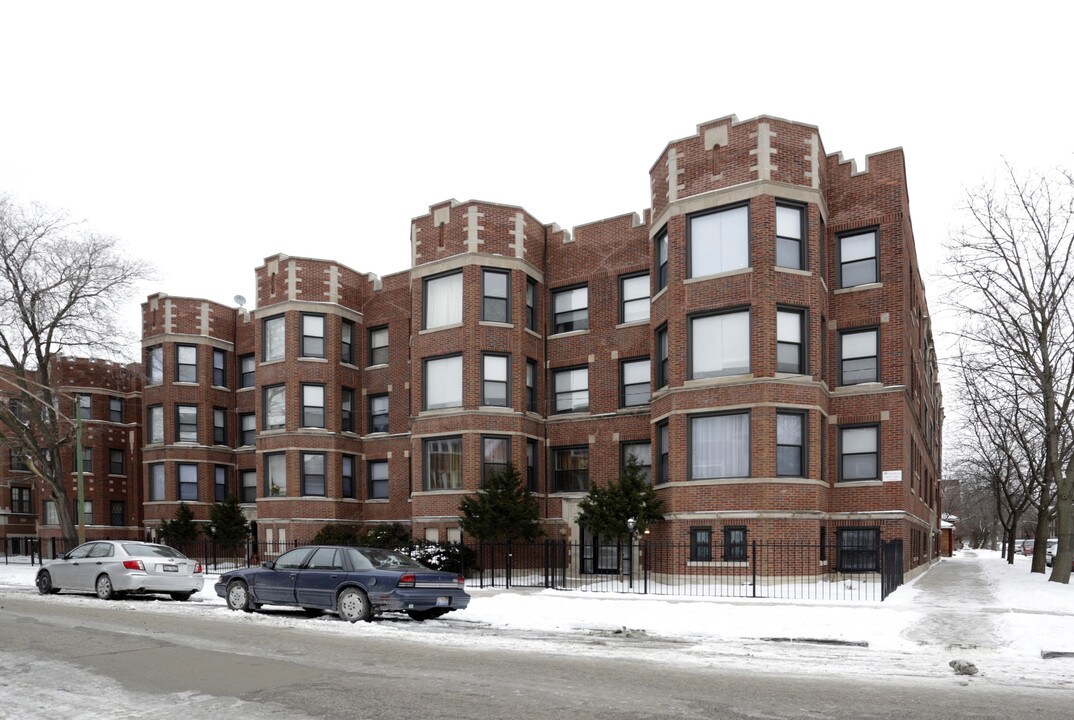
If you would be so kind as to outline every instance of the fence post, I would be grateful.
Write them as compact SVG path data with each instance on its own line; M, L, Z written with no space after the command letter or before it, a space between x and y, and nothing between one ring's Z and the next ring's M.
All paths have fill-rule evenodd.
M751 589L752 597L756 598L757 586L757 564L758 560L757 547L757 541L753 539L752 544L751 574L752 572L751 583Z
M506 547L506 572L505 587L510 589L513 578L512 571L513 552L511 540L508 540Z
M643 572L643 594L648 594L649 561L648 554L648 541L642 540L640 545L640 549Z

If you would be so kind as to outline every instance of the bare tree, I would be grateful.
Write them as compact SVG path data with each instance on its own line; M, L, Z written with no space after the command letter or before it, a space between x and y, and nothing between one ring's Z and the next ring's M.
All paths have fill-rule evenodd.
M8 368L0 368L0 395L6 395L9 401L0 403L0 442L20 456L27 469L43 481L51 494L65 539L76 538L75 522L65 493L60 450L71 443L75 424L63 411L67 406L53 381L54 362L61 354L116 358L128 352L134 341L118 325L119 305L128 298L136 283L149 277L149 266L142 261L125 257L114 238L93 233L63 214L35 204L21 205L8 196L0 195L0 352Z
M957 334L963 349L962 357L973 365L962 377L986 394L1019 388L1026 402L1020 420L1034 424L1041 447L1038 451L1025 446L1025 460L1039 461L1042 493L1054 505L1060 542L1050 580L1069 583L1074 542L1074 456L1072 452L1071 413L1074 409L1074 319L1071 312L1074 265L1074 180L1069 173L1040 173L1023 177L1008 163L1001 184L977 188L967 193L967 226L954 234L949 245L948 277L958 284L950 299L962 316Z

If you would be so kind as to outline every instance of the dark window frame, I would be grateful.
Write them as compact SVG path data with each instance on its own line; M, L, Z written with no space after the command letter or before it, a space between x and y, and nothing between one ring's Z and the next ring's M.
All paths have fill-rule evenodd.
M256 469L243 469L239 471L240 495L240 503L246 504L255 503L257 498L258 491L257 480L257 473ZM253 481L252 485L247 482L252 475Z
M808 477L808 432L809 428L808 413L804 411L786 410L776 410L776 436L775 440L776 450L776 477ZM780 415L799 418L800 424L801 444L781 443L779 435L779 419ZM783 472L780 468L780 448L797 448L797 460L800 472L796 473Z
M386 500L390 498L390 462L386 459L378 459L367 461L367 475L368 481L367 498L373 500ZM380 468L383 467L384 478L375 477L375 468Z
M227 419L228 413L227 408L213 407L213 442L217 445L228 445L228 427Z
M465 364L463 358L463 353L457 352L448 354L426 357L422 359L422 409L425 410L447 409L465 406ZM428 402L428 367L429 363L450 359L448 358L459 358L461 371L460 378L460 386L459 390L460 400L458 405L439 405L434 408L430 408Z
M836 234L836 245L838 261L838 278L839 288L860 287L866 285L880 283L880 265L879 226L873 226L840 233ZM844 240L865 235L873 234L874 252L872 256L873 266L873 279L867 282L848 285L844 283L845 266L866 261L868 257L848 262L843 260L843 249L842 244Z
M619 360L619 408L646 407L650 405L652 390L651 376L652 366L650 357L634 357ZM644 366L646 370L646 383L626 383L626 366L628 364ZM628 402L630 395L630 388L640 388L643 384L646 389L645 402Z
M340 409L340 424L341 432L356 432L355 413L355 405L357 395L355 389L348 387L341 388Z
M110 508L110 525L114 527L121 527L126 525L126 501L122 500L112 500L109 502Z
M620 473L620 477L625 468L629 457L632 453L639 461L639 467L646 469L646 480L649 485L653 485L653 446L650 439L637 440L620 441L619 445ZM635 452L631 452L633 447L647 445L649 454L649 463L645 464L640 462L643 458L639 458Z
M589 374L589 364L584 364L565 367L557 367L552 370L552 380L553 414L561 414L590 412L589 389L590 389ZM583 369L586 370L587 383L585 388L586 400L584 407L572 407L561 410L559 401L560 395L569 395L582 391L575 389L561 392L557 390L557 378L562 373L567 373Z
M552 448L552 461L553 493L571 493L588 492L590 487L590 450L589 445L572 445L568 446L559 446ZM568 453L568 456L572 456L573 452L585 450L586 465L584 469L574 468L559 468L559 460L562 453Z
M284 314L273 315L262 320L262 363L280 361L286 359L286 341L287 337L286 318ZM283 329L283 346L280 350L279 356L270 357L268 353L268 341L270 334L268 331L270 325L279 322Z
M242 413L239 415L240 423L240 447L256 445L257 426L256 417L256 413ZM245 418L251 418L252 427L248 428L245 427Z
M374 327L368 330L368 367L387 365L389 360L390 335L388 325ZM383 336L383 343L378 339Z
M512 367L512 355L505 353L486 352L481 354L481 405L489 407L511 407L512 399L511 387ZM486 378L486 362L487 358L499 358L505 360L505 376L503 380L490 380ZM502 403L496 402L491 402L487 386L491 383L503 386L504 401Z
M216 348L212 348L212 366L213 370L212 385L218 387L227 387L227 355L226 351Z
M340 353L341 363L351 365L355 365L354 339L356 326L353 321L342 319L340 325Z
M239 357L239 364L240 378L239 389L256 387L256 356L253 352ZM248 360L250 367L248 370L244 367Z
M218 503L226 500L228 496L229 487L228 466L219 464L214 464L214 501ZM220 481L222 476L223 482Z
M165 463L162 462L148 463L147 476L148 476L147 491L147 501L152 502L157 502L164 501L166 497L166 470ZM155 477L159 473L159 478Z
M357 499L357 480L356 476L357 462L357 455L346 453L341 455L340 467L341 479L341 491L343 499Z
M92 411L93 408L92 395L87 393L75 394L74 405L76 418L84 420L89 420L93 418Z
M176 497L179 502L197 502L200 497L199 487L200 479L198 469L198 463L181 462L176 464L176 484L177 492ZM184 480L184 474L183 470L193 468L194 477L192 482L189 478ZM193 489L191 494L190 490L191 486Z
M656 424L656 438L655 442L657 451L654 455L658 458L656 472L654 479L654 484L666 484L670 482L669 469L670 447L669 449L670 431L668 420Z
M537 325L538 311L538 287L536 281L531 278L527 277L526 300L526 328L534 332L538 331Z
M700 379L707 379L748 374L753 372L752 333L753 319L752 305L737 305L730 307L690 314L687 318L687 378L691 380ZM719 371L706 374L701 377L695 377L693 352L694 348L694 322L708 318L732 315L740 313L745 313L747 317L747 329L746 346L748 354L747 361L747 368L743 371Z
M124 449L120 448L109 448L109 475L126 476L126 458ZM118 463L116 453L118 453Z
M554 289L550 292L552 316L552 334L555 335L570 332L589 330L589 312L590 306L588 292L589 288L587 283L580 283ZM568 315L582 312L581 308L563 311L556 311L556 300L558 296L573 292L584 288L586 292L586 304L584 309L585 317L577 320L561 319Z
M14 514L32 514L33 507L32 502L32 488L20 486L11 486L11 512Z
M836 529L836 540L837 560L836 569L840 572L872 572L879 569L879 557L881 545L881 531L879 527L844 527ZM850 539L857 540L852 545Z
M842 425L838 426L838 473L837 482L868 482L881 480L881 439L879 423L860 423L858 424ZM844 450L843 432L847 430L871 428L875 431L875 451L871 453L851 453L855 456L862 455L875 455L875 462L876 472L874 478L846 478L844 468L846 455Z
M287 399L286 395L287 387L285 383L276 383L278 384L267 385L262 387L262 430L273 430L286 429L287 423L287 414L286 409L287 403ZM284 408L282 423L275 425L270 425L268 406L269 406L268 399L270 392L278 391L282 393Z
M537 400L538 396L538 370L536 361L527 357L526 362L526 410L530 412L538 412Z
M487 483L491 474L495 472L501 472L505 470L511 465L512 459L512 450L511 435L482 434L481 437L481 483L482 487L487 487ZM486 442L491 441L498 443L506 443L507 459L505 463L495 463L487 461L486 448Z
M511 296L512 285L511 271L482 267L481 280L481 321L510 324L512 319ZM506 286L503 297L489 294L487 278L490 274L500 275L506 278ZM489 309L500 309L502 304L502 320L489 316L496 313L490 313ZM490 302L495 303L490 306Z
M686 452L687 464L687 481L744 477L748 478L752 477L752 463L753 459L752 448L753 425L752 410L748 408L743 410L707 412L688 415L687 422ZM694 477L693 448L693 423L698 420L715 417L741 416L747 416L748 422L748 436L746 441L747 449L747 466L745 475L726 475L710 477Z
M655 288L655 294L659 294L664 289L668 286L669 278L669 249L668 230L666 224L654 237L654 265L657 269Z
M444 490L461 490L464 484L463 457L464 452L462 435L455 435L423 439L422 448L423 457L422 484L423 491L434 492ZM432 486L430 473L431 469L430 458L434 443L443 443L448 441L457 447L457 453L450 452L458 455L458 478L456 483L446 487Z
M723 562L746 562L748 558L748 527L740 525L729 525L723 527Z
M109 421L115 423L123 423L124 411L124 402L123 398L113 396L109 396Z
M466 282L462 268L441 273L423 278L422 285L422 321L421 328L424 330L434 330L449 327L453 327L459 323L448 323L444 325L438 325L430 328L428 324L428 316L429 284L455 275L460 276L463 289L463 296L461 300L462 307L460 309L460 323L464 321L466 312L465 307L465 294Z
M714 558L712 550L712 526L694 526L689 529L690 542L689 557L689 561L694 562L713 562Z
M158 385L163 384L164 372L164 362L163 345L154 345L146 348L146 385Z
M175 429L175 443L200 443L200 407L195 404L176 404L174 413ZM189 410L193 410L193 422L183 422L181 418L183 409ZM193 427L193 439L184 438L184 427L189 435L191 426Z
M174 347L174 381L177 383L190 383L194 384L198 383L198 345L194 344L176 343ZM180 361L180 355L183 350L192 350L195 358L193 363L186 362L186 363Z
M302 312L299 316L300 340L300 353L299 357L323 359L327 357L327 318L326 314ZM320 319L320 334L307 334L306 319Z
M654 334L656 354L656 381L657 389L661 389L669 385L669 349L668 326L666 322L665 324L658 328Z
M709 277L726 273L740 271L753 267L752 244L752 213L749 200L745 200L687 214L685 219L686 231L686 278L691 279L697 277ZM698 276L694 274L692 257L693 241L693 221L699 218L736 210L741 208L746 208L746 259L747 263L745 267Z
M327 402L328 398L327 387L324 383L300 383L300 415L302 428L326 429L327 425ZM306 390L319 388L322 395L320 405L307 404ZM320 414L319 424L316 424L316 411L319 407Z
M628 322L635 323L648 322L650 318L649 307L651 303L651 277L648 271L637 272L621 275L618 280L619 298L619 321L622 325ZM631 297L629 299L626 295L626 282L630 280L641 278L646 277L646 294L643 296ZM642 301L646 307L645 319L627 320L626 315L627 305L641 303Z
M527 468L527 486L530 492L534 493L538 492L538 444L536 440L527 437L526 444Z
M321 452L301 451L299 458L300 467L301 497L327 497L328 493L327 481L328 477L328 465L326 452ZM319 458L321 463L321 474L307 472L307 458ZM320 484L321 488L320 492L310 492L310 480L320 478Z
M838 382L839 386L846 386L870 383L880 382L880 368L879 357L881 349L881 334L879 326L871 326L845 329L839 331L839 354L838 369L839 373ZM854 335L862 335L868 333L875 333L874 355L865 355L849 358L849 360L861 360L872 358L873 379L847 383L845 380L846 370L844 366L848 359L844 354L844 341L847 336Z
M806 205L790 201L780 199L775 202L776 212L776 220L775 224L776 230L775 240L776 244L775 250L776 266L796 270L808 270L808 255L806 251L808 234L808 209ZM797 211L799 215L799 238L794 238L779 235L779 224L778 217L780 207ZM779 245L781 240L798 243L797 258L798 262L796 266L779 264Z
M800 307L779 305L776 309L777 313L776 343L777 347L776 359L777 363L777 372L793 374L808 374L808 310ZM779 334L778 319L780 313L796 315L800 341L793 343L780 339ZM789 370L780 365L779 354L780 346L795 345L797 360L796 370Z
M390 398L388 393L381 393L368 396L368 412L369 434L390 432ZM374 406L374 402L381 399L385 400L385 406L383 412L378 412Z

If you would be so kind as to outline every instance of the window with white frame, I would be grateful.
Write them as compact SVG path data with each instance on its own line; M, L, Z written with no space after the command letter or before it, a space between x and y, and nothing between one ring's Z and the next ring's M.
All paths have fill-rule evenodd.
M750 373L750 310L738 310L714 314L690 317L690 378L695 379Z
M776 266L794 269L805 269L804 249L805 225L805 209L801 206L788 204L776 203Z
M149 501L163 501L165 498L165 467L163 463L154 463L149 465L149 484L148 482Z
M748 207L744 205L691 216L688 221L689 277L694 278L728 272L749 267L749 236L748 232L749 218Z
M847 288L867 284L879 282L877 257L878 253L877 231L871 231L842 235L838 237L839 259L839 285L843 288Z
M806 417L804 413L798 412L777 412L776 419L776 459L778 476L805 477L805 453Z
M326 458L325 453L305 452L301 454L302 472L302 496L325 496L326 492L325 474Z
M93 474L93 448L89 446L83 446L81 455L82 465L82 472ZM78 454L76 450L73 456L77 464Z
M320 384L301 384L301 390L302 400L301 407L302 427L315 428L325 428L325 386Z
M425 398L425 409L429 410L456 407L462 407L463 379L463 367L461 354L442 357L425 359L424 364L424 374L423 391Z
M286 334L285 318L282 314L270 318L266 318L263 322L263 362L282 360L285 356L285 344Z
M197 370L197 346L193 345L175 345L175 358L176 362L175 371L175 382L198 383Z
M690 480L749 477L750 473L750 416L748 412L698 416L690 418Z
M176 405L176 442L198 442L198 406L194 405Z
M840 428L840 481L879 480L879 428L876 424L869 426Z
M878 331L874 329L848 331L840 333L840 385L849 385L872 382L877 382L879 378L878 371Z
M460 324L463 317L463 275L460 271L450 274L426 279L424 283L424 329L431 329Z
M627 323L648 321L650 316L649 275L647 274L633 275L620 278L620 323Z
M487 269L482 270L482 321L505 323L510 322L510 272Z
M426 439L423 444L424 454L424 490L450 490L462 488L462 441L461 437Z
M178 491L177 496L180 501L198 501L198 465L191 463L177 463L177 475Z
M389 462L386 460L378 460L376 461L370 461L368 465L368 475L369 479L368 496L369 499L389 499Z
M625 360L620 363L620 376L621 380L620 397L620 407L635 407L648 405L650 401L650 380L651 366L648 358Z
M777 372L800 374L805 373L804 334L805 313L801 310L781 308L777 310Z
M589 396L588 367L555 370L553 374L554 402L553 409L554 413L589 412Z
M552 295L553 315L553 334L582 330L588 329L588 286L578 287L554 291Z
M510 365L509 356L496 354L483 354L482 384L482 405L490 406L507 407L510 401L509 384Z
M267 430L282 429L286 427L286 385L274 385L263 388L263 429Z

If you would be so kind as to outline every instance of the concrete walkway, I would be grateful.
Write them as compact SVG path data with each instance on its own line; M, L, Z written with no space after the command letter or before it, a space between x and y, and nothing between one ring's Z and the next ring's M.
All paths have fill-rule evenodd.
M922 621L904 631L905 637L922 645L939 647L945 649L994 649L1003 646L1005 642L995 614L987 611L998 604L987 577L973 551L963 551L962 558L949 558L930 569L915 585L918 591L917 606L925 612Z

